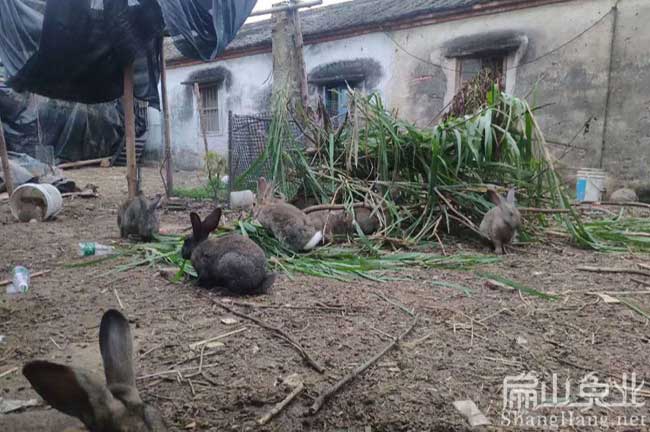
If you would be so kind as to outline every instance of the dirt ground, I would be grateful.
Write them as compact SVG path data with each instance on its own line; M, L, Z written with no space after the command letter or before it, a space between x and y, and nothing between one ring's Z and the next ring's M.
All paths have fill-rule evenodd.
M0 204L0 279L8 278L14 265L24 265L33 271L52 270L49 274L34 279L27 295L0 297L0 394L0 398L28 399L37 397L19 370L26 361L39 358L85 367L101 374L98 344L99 320L105 309L122 308L134 327L138 384L143 398L158 407L172 430L363 431L449 431L470 429L467 420L454 409L453 401L472 399L497 430L518 430L513 419L503 420L504 378L534 371L548 384L556 373L560 384L571 378L571 402L579 402L578 382L592 371L601 383L611 378L620 384L622 375L636 373L637 384L650 380L650 329L647 318L624 304L608 304L592 292L636 292L621 297L650 312L648 288L632 279L648 279L641 275L589 273L575 270L579 266L631 268L649 261L647 256L624 254L600 254L576 249L561 242L526 246L494 265L457 271L431 269L399 272L400 282L380 283L363 280L347 283L305 276L279 277L270 295L250 298L219 298L239 311L279 327L291 335L326 369L322 375L308 366L291 346L247 319L236 318L236 323L223 323L233 316L212 304L204 291L190 283L173 284L161 276L157 268L142 267L123 273L109 273L121 261L113 259L91 267L67 269L66 264L78 262L77 242L89 240L111 245L120 241L116 221L116 209L127 192L123 168L92 168L66 172L82 186L91 182L99 187L99 199L65 199L63 211L55 221L21 224L13 221L6 201ZM543 413L607 417L607 425L580 427L582 423L561 425L554 430L648 430L650 405L639 407L552 408ZM333 396L315 416L305 414L317 396L349 372L371 358L411 325L412 319L399 305L412 309L420 319L399 349L391 350L372 367ZM489 286L475 271L495 273L542 292L560 294L557 302ZM306 390L265 427L255 422L291 392L281 379L299 373ZM179 230L190 224L186 213L162 212L162 227ZM162 190L157 169L144 169L144 191L151 194ZM190 350L189 344L237 330L203 352ZM177 173L177 183L191 185L201 181L194 173ZM450 250L485 254L477 244L450 246ZM472 288L469 296L456 289L433 285L436 280ZM647 385L639 394L650 395Z

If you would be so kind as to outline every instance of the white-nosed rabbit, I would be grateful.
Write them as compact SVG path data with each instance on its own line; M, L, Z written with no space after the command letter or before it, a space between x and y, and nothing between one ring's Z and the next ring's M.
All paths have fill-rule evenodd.
M342 237L355 236L357 233L353 223L355 218L361 230L366 236L374 233L380 228L380 222L378 217L372 213L371 209L362 206L354 208L354 220L350 213L345 210L316 210L307 214L314 228L323 232L326 239L331 240Z
M276 274L267 272L267 261L264 251L252 240L238 234L232 234L216 239L208 239L209 234L217 228L221 215L221 209L217 208L202 222L199 216L194 212L190 214L193 233L185 239L182 249L182 255L184 259L191 259L192 264L198 274L198 285L208 288L224 288L232 293L244 295L253 294L261 294L269 291L274 282Z
M258 189L257 200L253 211L253 215L263 227L271 231L278 240L284 242L296 251L304 251L313 249L321 242L323 235L322 231L318 231L312 224L308 216L301 210L292 205L273 197L273 184L267 182L262 176L258 181Z
M147 200L140 191L135 197L124 202L119 208L117 222L120 229L120 236L123 238L133 238L144 241L150 241L159 231L159 217L156 211L162 198L160 195L155 197L151 200Z
M162 432L167 430L162 418L156 409L142 401L136 388L133 358L133 343L129 323L121 313L115 310L109 310L103 315L100 326L100 350L103 361L106 383L88 371L46 361L33 361L26 364L23 369L23 373L36 391L47 403L60 412L78 419L92 432ZM57 425L63 426L65 422L60 414L52 412L52 420L46 422L47 429L38 429L44 420L37 415L33 419L36 429L32 429L30 421L23 418L20 431L46 431ZM9 424L8 430L15 430Z
M515 193L515 189L509 189L507 197L503 197L493 190L488 190L489 198L496 206L488 211L481 222L479 229L482 235L491 242L497 254L501 254L506 253L506 246L511 243L521 223L520 211L516 208Z

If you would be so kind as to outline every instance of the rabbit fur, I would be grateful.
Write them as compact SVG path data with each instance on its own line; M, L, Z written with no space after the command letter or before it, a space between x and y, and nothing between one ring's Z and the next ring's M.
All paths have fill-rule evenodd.
M303 211L292 205L287 203L283 200L273 197L273 184L262 177L258 181L258 191L256 203L253 211L253 215L262 226L272 232L275 237L297 251L305 251L310 250L317 246L321 241L323 237L322 231L315 229L309 218Z
M155 235L159 233L159 216L157 212L162 196L158 195L150 200L145 198L141 191L135 197L124 202L118 210L118 216L117 220L121 238L130 238L145 241L151 241Z
M267 293L275 281L276 274L267 272L267 261L264 251L252 240L237 233L214 239L208 239L209 234L217 228L221 215L221 209L217 207L203 222L195 212L190 214L193 233L185 239L182 249L182 255L184 259L191 259L192 264L198 274L198 285L208 288L224 288L232 293L242 295Z
M482 236L491 242L497 255L507 253L506 246L510 245L521 223L520 211L516 208L515 193L515 189L510 189L505 198L493 190L489 190L488 194L495 207L489 210L482 219L479 229Z
M142 401L135 384L135 373L133 355L133 341L128 320L118 310L109 310L103 315L100 325L99 341L106 382L83 369L39 360L30 362L25 365L22 372L37 393L51 406L62 413L79 419L90 432L165 432L167 428L162 417L156 409ZM52 422L48 426L56 425L62 417L53 411ZM38 423L39 416L35 416L34 421Z

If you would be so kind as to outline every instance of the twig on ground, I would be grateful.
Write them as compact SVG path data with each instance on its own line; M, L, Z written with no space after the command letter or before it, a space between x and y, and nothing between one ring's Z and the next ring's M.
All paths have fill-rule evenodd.
M277 404L266 414L256 422L260 425L266 425L270 420L278 414L296 398L304 389L304 385L301 381L296 388L283 400Z
M389 299L384 293L380 292L374 292L373 294L380 298L381 299L394 306L397 307L403 311L408 315L415 318L415 314L413 310L407 308L407 307L400 303L394 300Z
M2 378L11 374L17 371L18 369L18 367L14 367L4 372L0 373L0 378Z
M200 294L210 300L214 304L227 311L235 315L249 320L261 327L269 330L279 338L284 340L292 346L314 370L320 373L324 373L324 368L314 360L296 340L279 328L266 323L256 318L237 311L206 294Z
M195 343L190 344L189 347L191 350L195 350L199 347L206 344L219 340L232 335L237 334L246 330L247 330L247 327L243 327L236 330L231 331L211 338L205 339Z
M650 271L634 269L618 268L594 267L585 266L576 267L576 270L589 272L602 273L611 273L628 274L632 274L650 277Z
M415 316L409 328L398 337L396 338L382 350L366 362L347 375L318 397L309 409L308 413L312 415L316 414L328 400L349 382L354 379L375 363L389 351L391 350L409 334L414 328L418 321L418 316Z
M150 378L159 377L166 375L178 375L182 376L181 372L193 371L198 369L198 367L187 367L187 368L167 370L168 371L163 371L150 374L143 375L136 378L137 380L141 380ZM221 365L218 363L212 363L214 364L202 365L202 370L210 367L216 367Z
M124 306L121 300L117 291L117 289L113 289L114 294L120 307L120 309L124 310Z
M630 280L639 284L646 287L650 287L650 282L643 281L639 279L633 278L630 279ZM645 293L644 291L643 293Z

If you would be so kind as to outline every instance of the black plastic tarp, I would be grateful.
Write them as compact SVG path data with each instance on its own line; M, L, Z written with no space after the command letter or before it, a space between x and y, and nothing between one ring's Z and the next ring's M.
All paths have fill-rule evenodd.
M119 149L123 141L123 111L119 101L89 105L56 100L27 93L20 94L0 83L0 117L3 123L4 133L8 148L13 151L35 156L37 146L52 148L52 153L57 159L71 161L113 156ZM141 137L146 131L146 120L140 111L136 109L136 136Z
M166 26L182 53L191 58L210 60L220 54L234 37L254 6L257 0L0 0L0 57L6 65L9 86L20 92L27 91L57 99L87 103L110 102L123 94L123 73L125 65L135 62L135 96L155 107L159 106L157 87L159 77L160 39Z
M226 47L234 38L237 32L247 19L255 5L257 0L159 0L161 5L167 29L172 37L177 48L186 57L206 61L213 60L224 51Z
M135 61L135 96L153 106L158 106L159 48L158 42L164 27L161 10L156 0L47 0L0 0L0 57L4 61L9 78L8 85L19 92L27 91L57 99L87 103L109 102L119 98L123 92L123 73L125 65Z
M58 158L66 160L88 159L112 155L123 142L123 117L119 98L123 95L123 66L135 62L135 97L155 108L159 107L158 87L160 58L160 41L166 25L185 56L206 60L213 59L225 49L254 7L255 0L0 0L0 58L6 69L7 85L0 85L0 115L5 127L5 135L10 149L32 155L36 146L51 146ZM142 135L146 123L140 115L136 120L136 135ZM46 96L35 99L30 93Z

